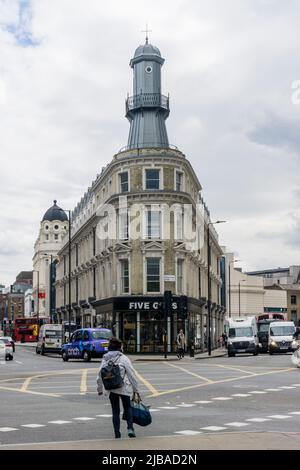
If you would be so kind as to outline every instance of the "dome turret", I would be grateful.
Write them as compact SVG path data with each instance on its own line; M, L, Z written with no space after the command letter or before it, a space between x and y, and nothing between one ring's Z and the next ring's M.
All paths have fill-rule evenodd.
M54 200L54 205L47 210L43 217L42 221L48 221L50 222L55 220L62 221L67 221L68 219L67 215L58 205L57 207L57 202L58 201Z

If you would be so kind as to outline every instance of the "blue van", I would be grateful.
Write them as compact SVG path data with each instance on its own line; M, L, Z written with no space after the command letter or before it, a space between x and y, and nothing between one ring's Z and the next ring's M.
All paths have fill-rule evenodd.
M70 359L82 359L86 362L90 361L93 358L100 358L107 352L109 341L112 336L112 331L105 328L84 328L75 331L71 337L71 341L63 345L61 351L63 361L67 361Z

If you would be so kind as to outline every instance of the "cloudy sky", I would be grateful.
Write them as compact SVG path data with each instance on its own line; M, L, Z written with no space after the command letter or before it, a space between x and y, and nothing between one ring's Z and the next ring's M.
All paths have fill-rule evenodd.
M171 112L167 125L170 143L178 146L192 163L203 187L203 195L214 219L228 220L226 224L218 226L221 244L225 245L241 259L243 269L248 270L300 264L300 95L297 82L300 78L299 61L299 31L300 1L293 0L132 0L0 0L0 283L11 284L20 270L32 269L33 246L38 234L40 220L55 198L62 207L72 209L100 170L127 141L129 125L124 116L124 102L127 92L131 93L132 77L129 61L138 45L144 42L143 30L147 20L151 29L150 41L159 48L166 61L163 70L163 93L170 93Z

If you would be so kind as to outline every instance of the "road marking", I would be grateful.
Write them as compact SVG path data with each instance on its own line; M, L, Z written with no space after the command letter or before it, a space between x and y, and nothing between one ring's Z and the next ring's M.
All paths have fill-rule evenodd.
M252 419L248 419L245 421L256 422L261 422L270 421L270 419L266 418L250 418Z
M26 393L30 394L41 395L51 397L61 397L61 394L47 393L40 392L36 392L31 390L24 390L8 387L6 387L0 386L0 390L5 390L17 392L22 393Z
M268 392L264 391L249 391L249 394L265 394Z
M290 418L293 416L285 415L272 415L268 416L269 418L276 419L285 419Z
M212 398L212 400L216 400L223 401L231 400L234 398L230 397L214 397L216 398Z
M135 372L137 377L147 388L151 393L152 391L152 397L158 396L159 393L157 389L146 379L135 369Z
M280 389L276 388L270 388L266 389L263 390L267 391L275 391L273 392L282 391Z
M87 421L93 420L96 418L92 417L76 417L78 418L73 418L74 420Z
M251 372L247 370L241 369L237 367L233 366L220 365L216 365L217 367L222 368L228 369L231 370L238 371L251 375L256 375L256 373L255 372Z
M236 393L238 394L233 394L232 397L247 397L251 396L250 394L240 393Z
M112 414L99 414L101 415L96 415L96 417L103 417L108 418L112 417Z
M27 391L28 387L30 383L33 378L34 377L30 377L26 379L20 389L21 392L23 392Z
M193 376L201 379L208 383L213 383L213 381L205 377L201 376L186 369L182 367L166 362L163 363L166 364L171 367L181 370L186 373Z
M225 423L225 426L242 427L250 425L248 424L250 423L238 422L232 422L230 423Z
M21 364L22 366L23 362L17 361L16 361L17 364Z
M194 403L201 404L205 404L212 403L212 401L206 400L201 400L197 401L194 401Z
M251 378L255 377L247 375L245 376L235 377L231 378L213 381L209 383L195 384L196 385L187 386L160 392L154 395L149 395L145 398L150 398L154 396L162 396L162 395L178 393L183 391L190 390L198 388L206 387L212 384L214 384L212 385L242 380ZM291 372L291 371L295 372L295 368L287 368L285 369L280 369L273 371L264 372L255 374L255 376L256 377L264 376L267 375L271 375L280 373Z
M188 435L194 435L201 434L201 431L200 431L184 430L183 431L179 431L175 432L175 434Z
M73 423L71 421L57 420L55 421L50 421L47 423L54 424L59 424L57 425L65 424L69 424Z
M297 387L292 386L282 386L278 388L283 389L293 389Z
M6 427L2 427L1 429L0 427L0 432L7 432L19 430L16 428Z
M300 386L299 382L298 384L292 384L292 386L296 387L300 387Z
M82 371L81 381L80 386L80 394L86 394L87 390L87 378L88 370L86 369Z
M30 428L35 428L46 427L46 425L38 424L28 424L24 425L20 425L23 427Z
M300 411L296 411L288 413L290 414L294 415L292 414L296 415L300 415Z
M189 407L193 407L197 405L193 404L187 404L183 403L183 404L176 405L179 407L184 407L188 408Z
M210 426L201 428L203 430L214 431L218 431L226 429L226 427L214 426Z

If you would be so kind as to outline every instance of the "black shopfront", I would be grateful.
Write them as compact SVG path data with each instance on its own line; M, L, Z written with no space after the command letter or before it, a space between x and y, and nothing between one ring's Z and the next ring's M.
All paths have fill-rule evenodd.
M170 307L168 314L164 312L164 296L126 296L122 297L116 297L92 302L96 315L96 325L112 329L114 335L120 338L123 343L124 352L137 353L163 353L166 342L168 354L176 352L176 340L179 330L183 329L186 338L187 350L193 342L195 349L201 349L201 337L203 333L203 321L200 319L203 302L196 299L190 299L185 296L172 296Z

